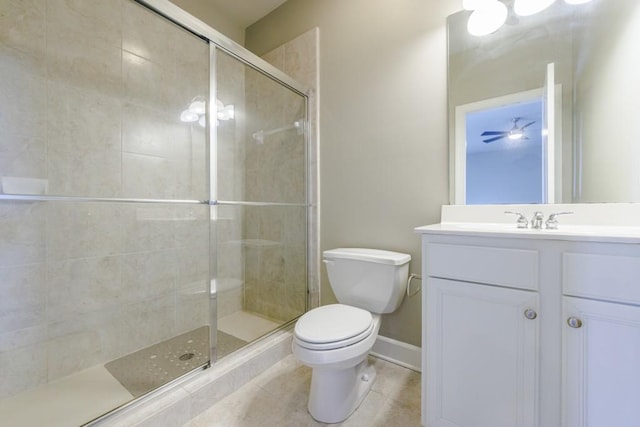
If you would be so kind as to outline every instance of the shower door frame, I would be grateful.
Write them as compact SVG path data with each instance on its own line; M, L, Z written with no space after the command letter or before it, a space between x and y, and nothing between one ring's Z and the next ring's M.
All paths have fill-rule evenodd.
M167 0L135 0L136 2L145 6L197 36L206 40L263 74L287 87L293 91L308 99L308 89L282 71L261 58L252 53L242 46L222 34L203 22Z
M240 206L301 207L305 208L305 239L306 295L304 311L308 311L309 306L310 237L309 229L310 219L310 146L309 89L292 78L282 71L195 17L167 0L133 0L208 42L210 47L209 64L209 100L217 100L216 61L217 50L221 50L258 72L304 98L304 116L304 169L305 191L303 203L258 202L218 200L217 195L217 177L214 168L217 163L217 151L211 147L217 147L217 128L211 124L215 118L215 102L209 102L207 126L207 172L209 176L209 200L204 202L213 207L218 206ZM214 351L213 343L217 342L216 336L217 332L217 297L216 307L210 306L210 363L215 363L217 356ZM210 280L217 276L217 252L210 251ZM217 229L213 225L210 229L210 244L214 245L217 240ZM280 327L284 327L296 319L291 319ZM211 296L211 287L208 292Z

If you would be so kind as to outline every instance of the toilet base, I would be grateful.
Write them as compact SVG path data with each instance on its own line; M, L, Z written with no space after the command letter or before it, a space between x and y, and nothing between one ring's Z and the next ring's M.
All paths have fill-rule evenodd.
M310 393L308 404L308 411L316 421L326 423L338 423L344 421L355 411L365 398L376 378L376 372L373 366L369 364L366 355L361 362L352 367L340 369L325 369L321 367L313 368Z

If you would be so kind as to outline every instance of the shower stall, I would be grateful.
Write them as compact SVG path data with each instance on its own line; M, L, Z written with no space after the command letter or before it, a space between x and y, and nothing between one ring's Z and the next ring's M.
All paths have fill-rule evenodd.
M164 0L59 1L0 0L0 343L0 419L13 426L86 424L159 388L197 372L247 344L287 324L306 311L308 303L308 100L304 87Z

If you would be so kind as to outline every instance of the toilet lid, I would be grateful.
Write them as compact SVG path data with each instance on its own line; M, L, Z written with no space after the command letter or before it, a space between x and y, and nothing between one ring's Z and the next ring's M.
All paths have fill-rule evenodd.
M298 339L313 344L322 344L343 341L361 335L371 329L372 323L372 317L371 313L365 310L358 308L341 304L333 304L316 308L303 315L297 322L295 326L295 334Z

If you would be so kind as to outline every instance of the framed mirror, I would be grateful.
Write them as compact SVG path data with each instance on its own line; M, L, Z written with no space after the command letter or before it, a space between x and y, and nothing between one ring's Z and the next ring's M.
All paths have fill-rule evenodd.
M627 202L640 202L640 129L633 125L640 115L640 48L640 3L636 0L595 0L581 5L570 5L560 0L536 15L521 17L514 14L512 0L502 0L510 10L507 23L493 34L479 37L467 33L467 22L471 12L461 11L448 17L448 65L451 204ZM548 82L550 71L554 81Z

